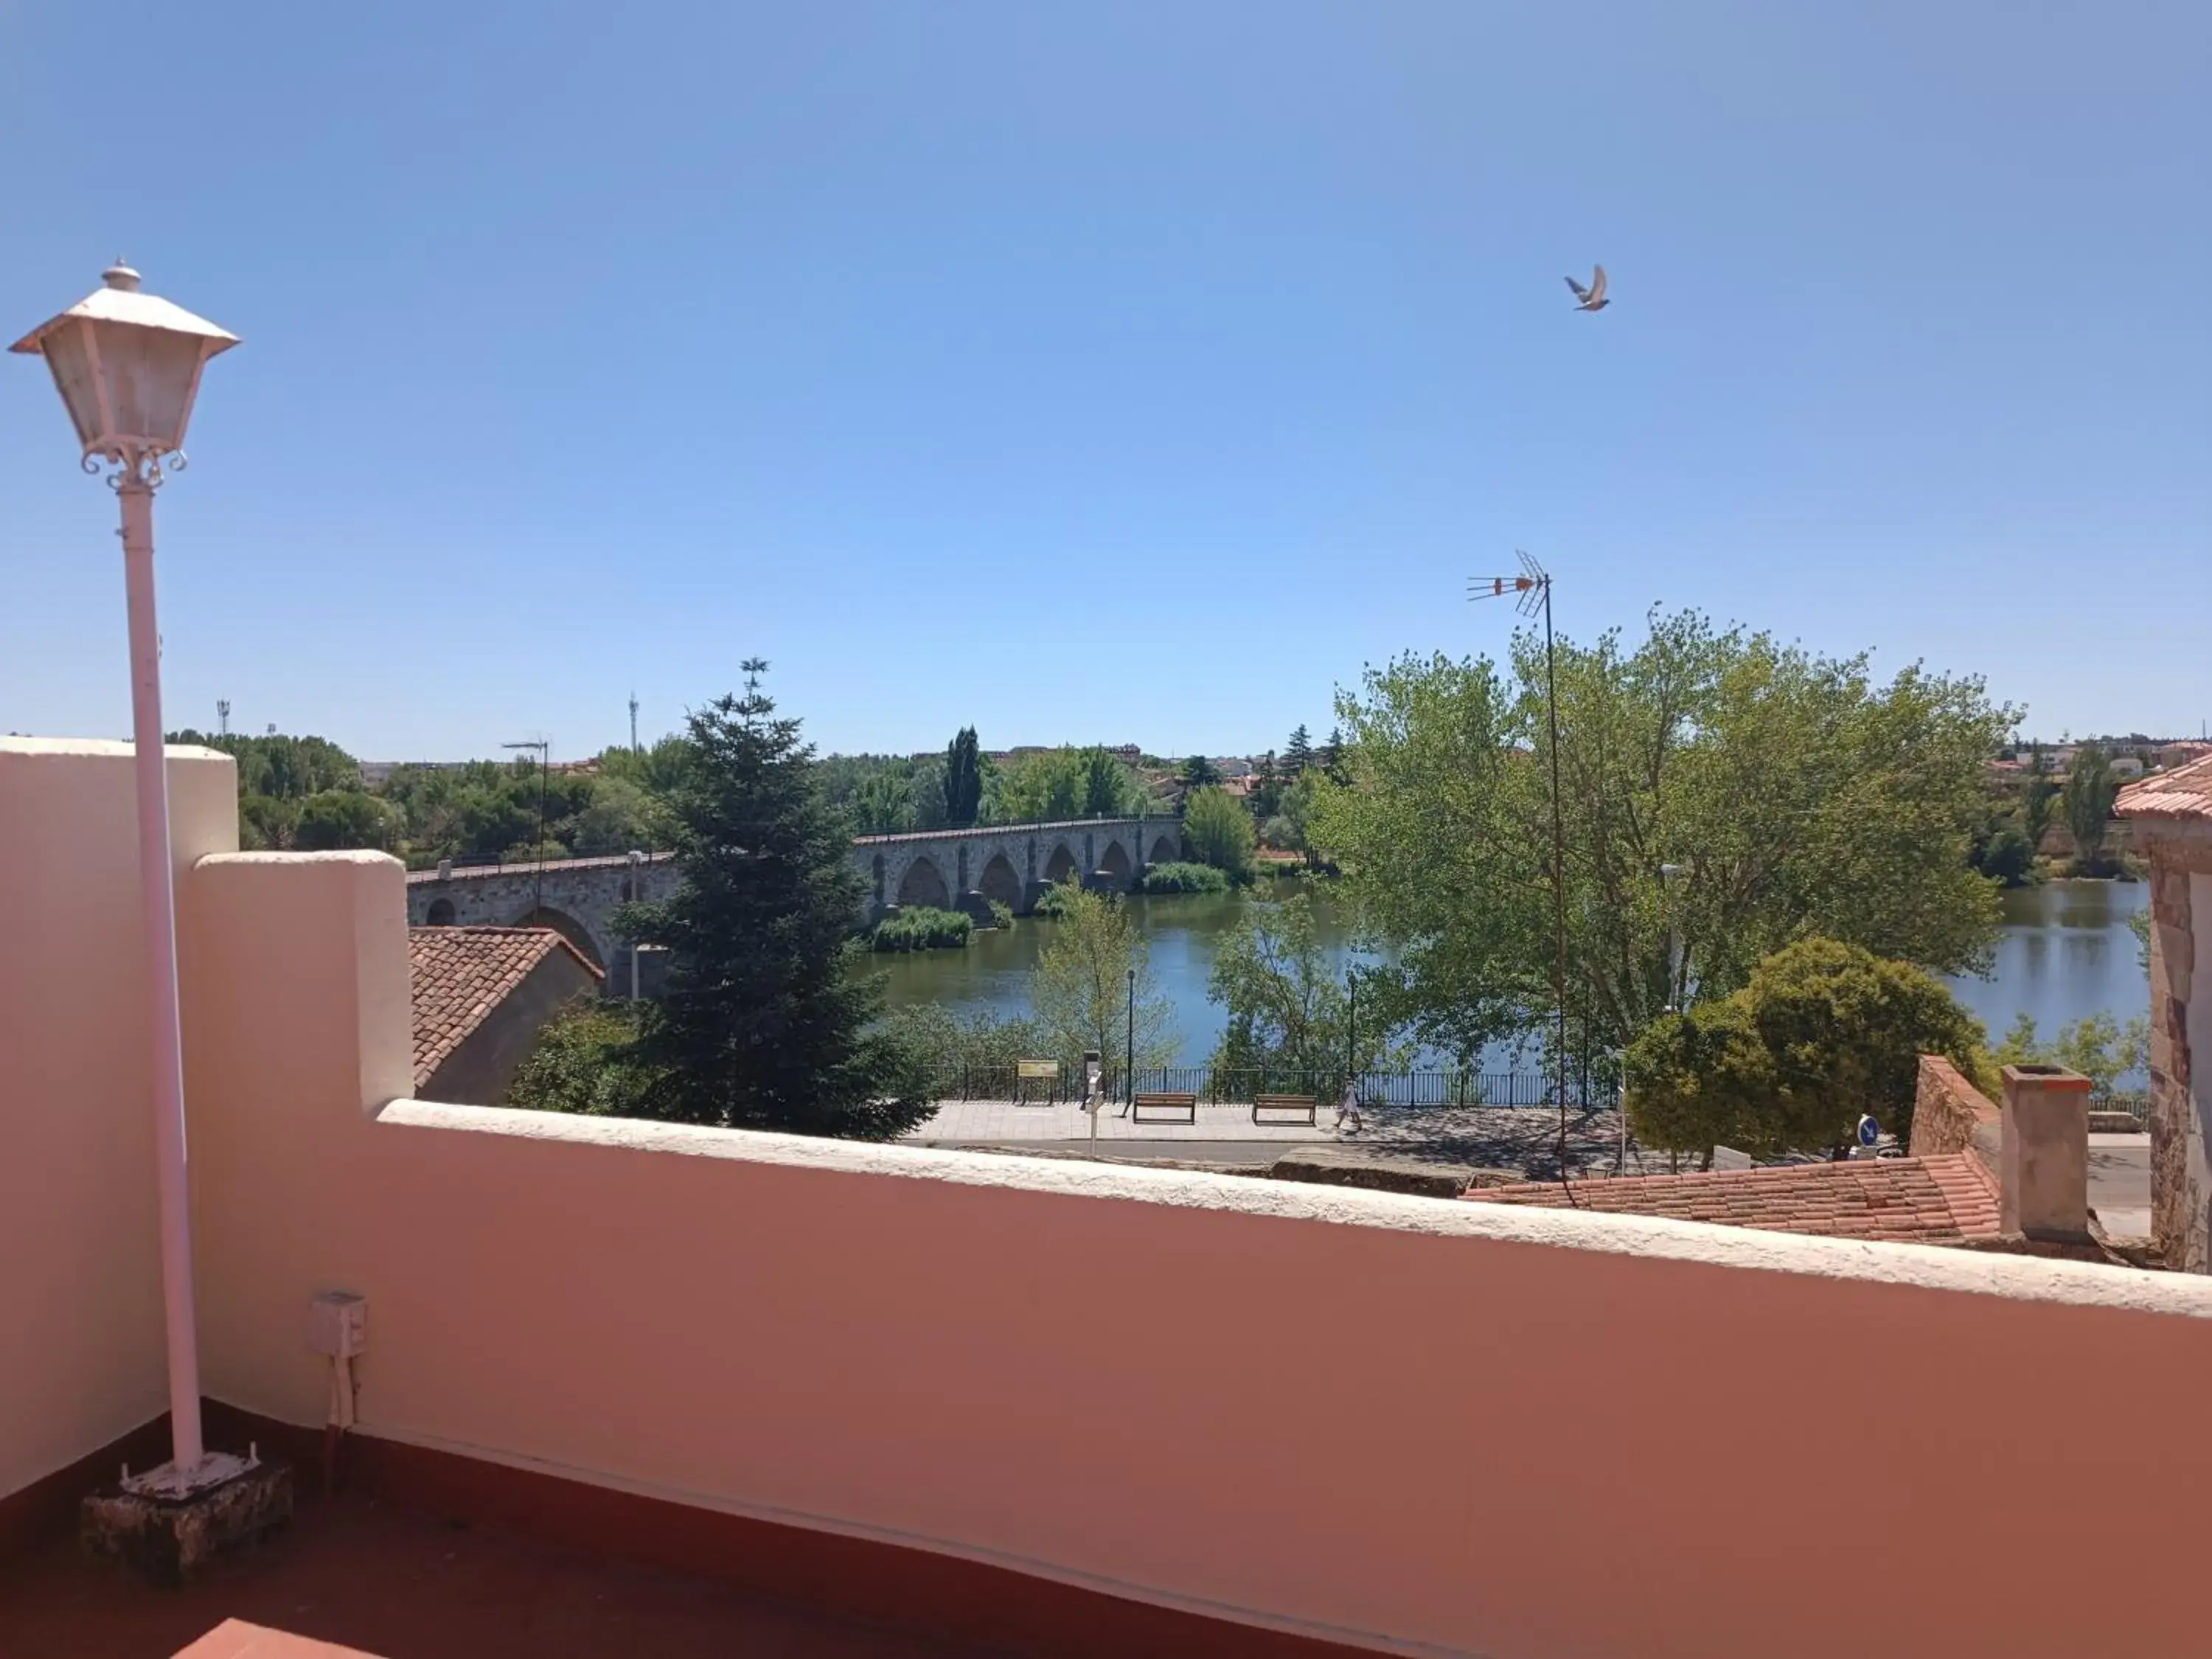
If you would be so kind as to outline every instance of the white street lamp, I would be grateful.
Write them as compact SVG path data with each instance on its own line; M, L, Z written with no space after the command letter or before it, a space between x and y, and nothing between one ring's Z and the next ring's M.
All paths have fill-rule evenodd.
M15 343L14 352L44 356L77 432L84 471L97 474L105 462L120 506L132 678L140 878L152 1006L152 1051L173 1461L132 1484L140 1489L183 1493L238 1473L241 1461L205 1453L201 1433L173 906L153 565L152 495L169 470L185 465L182 446L204 362L237 343L234 336L162 299L141 292L138 272L119 262L104 273L102 288Z

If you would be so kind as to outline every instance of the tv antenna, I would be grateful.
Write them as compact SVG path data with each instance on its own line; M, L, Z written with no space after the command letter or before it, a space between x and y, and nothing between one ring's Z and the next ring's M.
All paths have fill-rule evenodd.
M216 702L220 734L227 738L229 734L229 719L231 712L231 702L226 698L219 698Z
M633 753L640 752L637 724L637 719L640 704L633 689L629 698L628 706L629 719L631 743Z
M1564 836L1555 653L1552 617L1553 577L1527 552L1516 550L1522 570L1515 575L1479 578L1470 580L1468 596L1471 601L1514 595L1517 613L1532 620L1540 610L1545 635L1553 842L1552 876L1554 900L1556 942L1554 975L1559 1127L1557 1146L1561 1182L1571 1200L1567 1146L1568 1042L1566 1000L1567 960L1566 898L1564 884Z

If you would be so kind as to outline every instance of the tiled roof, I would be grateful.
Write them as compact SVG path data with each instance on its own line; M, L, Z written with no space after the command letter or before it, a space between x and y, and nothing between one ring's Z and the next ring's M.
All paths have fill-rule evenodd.
M2203 820L2212 821L2212 755L2187 764L2145 777L2123 788L2117 798L2115 811L2120 817Z
M1955 1154L1576 1182L1571 1197L1558 1182L1530 1182L1469 1190L1467 1200L1654 1216L1804 1234L1894 1242L1952 1245L1998 1235L1998 1193L1972 1154Z
M602 975L556 929L488 927L439 927L410 928L414 1079L419 1088L455 1049L550 954L565 950L596 977Z

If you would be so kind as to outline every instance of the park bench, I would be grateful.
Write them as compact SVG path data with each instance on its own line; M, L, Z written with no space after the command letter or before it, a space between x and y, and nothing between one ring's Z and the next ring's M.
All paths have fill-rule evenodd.
M1255 1097L1251 1117L1254 1125L1266 1124L1317 1126L1318 1101L1312 1095L1259 1094Z
M1024 1060L1017 1061L1016 1105L1052 1105L1057 1101L1060 1069L1058 1060ZM1041 1098L1030 1099L1031 1084L1045 1085L1038 1091Z
M1134 1095L1131 1114L1131 1122L1179 1122L1194 1126L1198 1096L1194 1092L1140 1092Z

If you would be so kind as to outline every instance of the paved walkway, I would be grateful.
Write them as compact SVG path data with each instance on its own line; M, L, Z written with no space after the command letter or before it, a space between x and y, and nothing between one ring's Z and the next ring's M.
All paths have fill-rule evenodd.
M1301 1145L1333 1144L1391 1157L1518 1170L1540 1179L1558 1174L1559 1116L1554 1108L1478 1107L1368 1108L1357 1125L1338 1130L1334 1104L1322 1107L1316 1126L1252 1123L1249 1104L1199 1105L1195 1125L1133 1122L1125 1103L1109 1103L1097 1116L1097 1139L1101 1148L1139 1149L1145 1157L1175 1157L1177 1145L1192 1143L1192 1156L1216 1159L1249 1146L1255 1161ZM949 1102L907 1138L911 1143L935 1146L1019 1146L1045 1144L1061 1150L1091 1139L1091 1118L1077 1103L1018 1105L1011 1101ZM1568 1115L1568 1158L1576 1172L1588 1176L1613 1174L1619 1154L1620 1120L1617 1112L1574 1112ZM1647 1153L1632 1145L1628 1150L1628 1174L1665 1173L1674 1165L1665 1153Z

